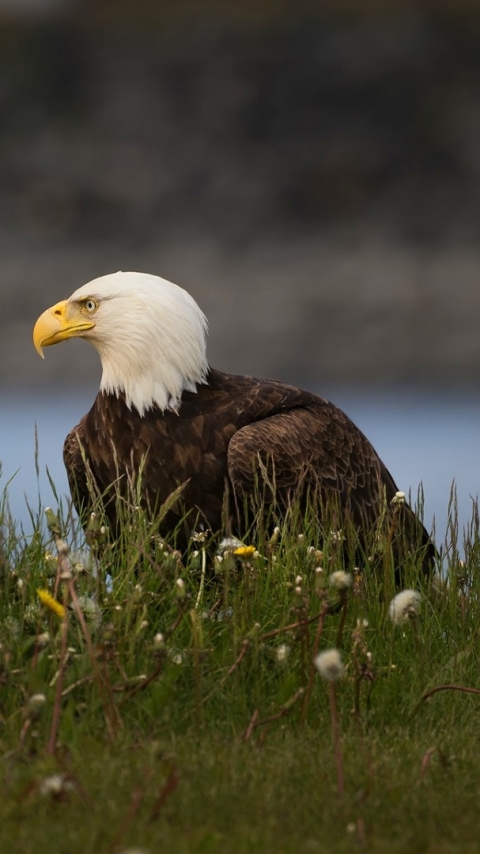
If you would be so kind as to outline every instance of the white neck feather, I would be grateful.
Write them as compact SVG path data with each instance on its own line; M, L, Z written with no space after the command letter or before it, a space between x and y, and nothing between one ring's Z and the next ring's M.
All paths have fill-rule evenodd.
M134 407L142 416L148 409L156 407L163 411L179 409L183 391L196 391L197 385L204 383L208 368L206 353L206 319L195 301L185 290L159 277L138 273L116 273L93 281L76 291L70 299L76 300L91 296L97 300L98 307L94 317L96 326L84 336L99 352L103 369L100 390L118 396L123 393L128 408Z

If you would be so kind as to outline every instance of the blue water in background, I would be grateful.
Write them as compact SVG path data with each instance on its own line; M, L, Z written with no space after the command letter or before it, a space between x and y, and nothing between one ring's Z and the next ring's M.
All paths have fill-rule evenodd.
M437 545L442 543L447 529L447 510L452 481L456 484L461 530L471 519L472 501L480 491L479 437L480 427L480 397L473 394L436 393L426 394L415 390L337 389L321 390L348 414L369 438L393 476L401 490L416 496L419 485L423 485L425 500L425 525L430 531L435 520ZM32 529L26 502L36 511L39 505L55 507L56 503L46 473L48 469L59 495L68 495L68 486L62 458L63 441L67 433L90 407L95 392L65 390L61 393L41 393L3 394L0 415L0 459L2 463L0 490L9 482L8 493L11 513L28 534ZM40 473L38 484L35 469L35 424L37 429Z

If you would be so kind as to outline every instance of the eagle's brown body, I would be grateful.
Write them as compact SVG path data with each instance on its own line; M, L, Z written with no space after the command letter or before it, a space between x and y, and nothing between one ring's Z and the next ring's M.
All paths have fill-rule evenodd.
M261 493L282 512L293 498L308 494L317 501L319 510L331 502L365 534L372 533L384 507L388 507L398 488L368 440L343 412L323 398L280 382L246 376L234 376L210 369L205 384L198 386L196 393L184 392L178 412L149 409L141 417L134 408L129 409L123 398L100 392L91 409L65 441L64 457L74 502L80 512L91 506L91 492L88 487L86 464L99 494L107 493L113 483L126 495L128 480L142 469L142 500L148 509L159 508L179 485L185 484L180 502L165 516L161 533L168 536L187 513L187 521L177 529L177 544L184 548L190 531L201 521L214 533L222 531L227 508L232 534L245 535L244 506ZM408 506L404 506L404 527L412 549L425 547L424 569L431 568L434 550L423 527ZM115 524L115 504L106 505L111 521Z

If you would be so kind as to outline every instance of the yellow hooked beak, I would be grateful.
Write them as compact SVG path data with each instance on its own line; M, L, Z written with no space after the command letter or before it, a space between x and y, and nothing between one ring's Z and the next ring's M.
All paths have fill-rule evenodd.
M36 349L40 356L44 359L43 347L53 345L65 340L79 335L95 327L95 323L84 315L77 304L66 301L60 302L48 309L38 318L33 331L33 341Z

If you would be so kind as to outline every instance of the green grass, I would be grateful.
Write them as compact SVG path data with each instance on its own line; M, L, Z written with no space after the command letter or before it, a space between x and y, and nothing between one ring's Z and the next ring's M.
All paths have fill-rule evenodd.
M27 538L9 516L7 495L3 495L0 550L0 852L121 852L131 847L150 852L350 852L471 852L478 850L478 721L480 696L449 688L421 698L439 686L479 687L480 563L478 512L475 506L460 561L454 499L441 577L433 583L423 582L411 561L406 570L405 586L422 591L421 612L395 627L387 614L393 581L387 553L374 571L367 558L359 565L348 593L337 592L328 581L332 572L346 568L337 536L328 535L320 555L309 524L302 538L285 529L274 541L255 542L256 554L215 560L212 543L199 539L186 561L160 541L142 513L134 512L124 521L121 547L109 544L96 518L86 535L95 550L93 555L65 507L45 530L40 510L34 512L35 534ZM335 688L345 786L341 797L333 741L328 686L312 668L314 652L339 647L346 668ZM40 603L39 588L66 606L66 619Z

